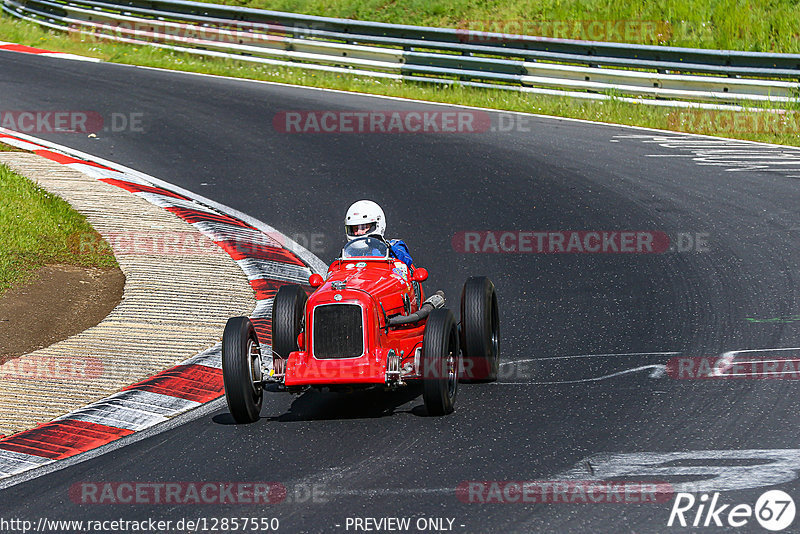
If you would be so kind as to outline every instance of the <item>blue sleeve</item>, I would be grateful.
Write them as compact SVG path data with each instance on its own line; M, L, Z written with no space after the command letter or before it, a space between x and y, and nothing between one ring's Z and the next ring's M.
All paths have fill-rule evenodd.
M389 242L392 255L403 262L411 268L413 261L407 246L402 240L394 239Z

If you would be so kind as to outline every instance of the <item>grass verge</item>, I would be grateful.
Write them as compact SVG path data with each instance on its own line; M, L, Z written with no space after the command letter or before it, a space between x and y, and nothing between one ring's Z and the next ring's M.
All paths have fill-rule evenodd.
M800 146L800 113L777 113L761 110L734 112L690 111L624 102L619 100L593 101L564 97L529 94L506 90L465 87L457 84L447 86L397 81L310 71L297 68L260 65L244 61L206 57L151 47L109 41L84 34L49 31L35 24L2 15L0 19L0 40L99 58L106 61L217 75L368 93L405 98L581 119L782 144Z
M3 230L0 234L0 296L12 286L25 282L42 266L50 264L65 264L89 267L110 268L116 267L117 263L110 248L80 213L76 211L64 200L47 192L28 179L13 172L6 166L0 164L0 226ZM92 247L80 247L80 243L92 243Z
M23 150L17 148L12 146L1 143L0 144L0 152L23 152Z
M546 37L623 42L688 47L795 53L800 52L800 4L795 0L692 0L631 0L624 2L611 0L429 0L203 0L208 2L305 14L415 25L458 28L512 34L525 34Z

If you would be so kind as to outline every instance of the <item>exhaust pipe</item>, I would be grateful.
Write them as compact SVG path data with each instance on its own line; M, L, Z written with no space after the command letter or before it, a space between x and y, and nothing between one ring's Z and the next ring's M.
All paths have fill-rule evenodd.
M445 297L443 291L440 290L429 297L422 305L419 311L409 315L400 315L389 318L388 322L389 326L395 326L411 324L418 322L424 319L435 309L443 307L445 303Z

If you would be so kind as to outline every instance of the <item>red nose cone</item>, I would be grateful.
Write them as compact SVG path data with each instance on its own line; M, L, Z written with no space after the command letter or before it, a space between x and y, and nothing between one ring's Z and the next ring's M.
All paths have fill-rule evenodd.
M311 287L316 288L320 287L323 283L324 281L321 275L317 274L312 274L309 278L309 283Z

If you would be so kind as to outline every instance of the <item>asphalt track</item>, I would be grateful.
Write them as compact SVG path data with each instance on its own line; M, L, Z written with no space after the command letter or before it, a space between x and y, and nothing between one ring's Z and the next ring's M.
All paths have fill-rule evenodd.
M96 139L67 134L36 135L143 171L252 215L291 235L322 234L318 256L329 262L341 246L343 212L356 198L373 198L386 209L390 236L406 239L417 263L430 269L429 289L443 288L454 310L465 278L483 273L495 280L501 303L503 374L499 384L463 385L453 416L427 418L415 393L268 394L259 423L235 426L226 409L96 458L4 490L0 496L1 518L98 519L278 517L282 532L346 532L347 517L452 517L454 532L647 532L723 530L666 527L672 503L614 504L480 504L459 502L454 489L465 480L561 480L573 466L586 466L586 480L603 464L603 454L680 452L746 450L741 459L687 460L686 466L722 466L728 474L749 465L737 488L721 494L725 503L753 502L766 489L780 488L799 499L797 472L790 466L775 480L766 450L796 462L800 382L793 380L676 380L656 371L670 356L715 356L728 351L800 346L800 321L748 321L800 315L797 271L800 260L800 186L790 161L759 169L731 171L724 156L711 165L688 156L690 147L707 141L679 136L689 148L671 148L652 142L652 132L545 118L524 118L528 131L418 134L283 134L272 128L275 114L289 110L443 110L440 106L2 52L0 56L0 110L94 110L104 115L142 113L144 132L101 132ZM653 254L461 254L450 243L457 232L484 231L645 230L707 234L702 250ZM78 505L68 495L73 483L106 481L276 481L288 487L290 500L276 505ZM716 491L725 477L703 474L675 478L676 469L650 473L634 460L621 480L698 481L704 491ZM307 500L301 492L315 483L325 496ZM763 531L754 520L736 531Z

